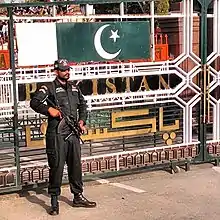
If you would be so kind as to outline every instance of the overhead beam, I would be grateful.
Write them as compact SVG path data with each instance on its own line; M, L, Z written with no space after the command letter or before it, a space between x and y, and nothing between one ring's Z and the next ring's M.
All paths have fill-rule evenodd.
M99 4L114 3L131 2L144 2L149 1L150 3L150 0L77 0L73 1L64 1L46 2L36 2L18 3L2 3L0 4L0 8L5 7L27 7L44 6L48 6L61 5L65 5L82 4Z

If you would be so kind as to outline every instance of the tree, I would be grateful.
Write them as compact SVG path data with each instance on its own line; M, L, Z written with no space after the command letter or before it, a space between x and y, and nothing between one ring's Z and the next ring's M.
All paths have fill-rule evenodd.
M150 14L150 2L148 1L144 2L133 2L125 3L125 13L130 14L140 14L144 13L146 14ZM119 3L115 4L100 4L94 5L95 10L97 14L119 14L120 9L119 8ZM170 5L170 2L177 1L175 0L156 0L155 3L155 13L158 14L168 14Z
M160 1L155 1L155 13L158 14L162 15L164 14L168 14L170 6L170 1L168 0L158 0Z

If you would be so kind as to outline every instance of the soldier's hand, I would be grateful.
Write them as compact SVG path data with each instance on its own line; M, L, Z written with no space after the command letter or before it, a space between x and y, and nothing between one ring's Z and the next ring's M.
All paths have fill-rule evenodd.
M83 135L86 131L86 126L85 128L84 123L81 119L79 122L79 126L82 132Z
M51 106L48 110L49 114L53 117L58 117L62 118L60 111L52 107Z

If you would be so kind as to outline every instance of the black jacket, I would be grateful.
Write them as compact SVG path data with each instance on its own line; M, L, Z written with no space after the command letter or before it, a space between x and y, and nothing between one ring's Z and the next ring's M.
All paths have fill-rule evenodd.
M77 121L82 120L85 124L87 117L87 107L86 102L79 88L75 84L71 82L67 82L65 86L60 83L56 78L53 82L46 83L39 88L35 93L33 97L30 102L30 107L35 111L48 117L48 125L47 132L52 132L52 133L57 131L57 127L60 122L60 117L55 118L50 116L48 112L49 107L53 107L50 103L45 101L46 96L57 106L60 107L63 112ZM68 133L70 128L66 125L64 129L64 133Z

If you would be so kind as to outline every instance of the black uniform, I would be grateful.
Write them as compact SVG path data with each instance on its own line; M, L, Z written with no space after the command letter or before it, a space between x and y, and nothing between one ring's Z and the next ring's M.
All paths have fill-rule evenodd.
M80 141L75 135L71 135L66 141L64 140L71 132L70 127L66 124L65 119L61 119L58 117L55 118L50 116L48 112L49 107L52 107L48 101L47 105L45 102L45 98L48 97L56 106L60 107L63 112L74 120L81 120L85 123L87 116L87 106L83 96L79 88L75 84L71 82L67 82L67 84L63 85L56 79L52 82L41 86L39 90L35 93L33 98L30 103L31 108L37 112L49 117L48 118L48 125L46 135L46 150L48 159L48 163L50 168L49 173L49 182L48 193L52 195L60 195L61 191L60 189L62 181L63 171L65 162L67 163L69 180L71 192L74 194L82 193L83 189L82 175L81 162L81 154Z

